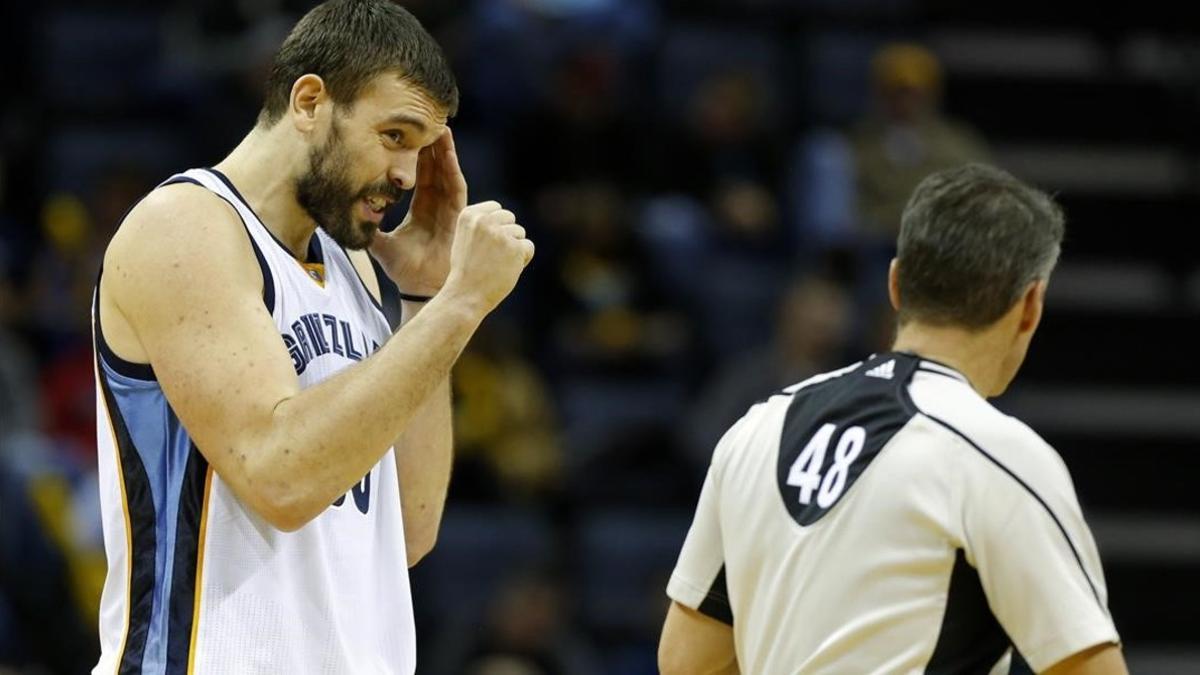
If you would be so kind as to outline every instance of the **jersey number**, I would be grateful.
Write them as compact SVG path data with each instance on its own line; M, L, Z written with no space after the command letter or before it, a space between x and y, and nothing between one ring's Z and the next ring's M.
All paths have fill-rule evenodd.
M371 493L371 474L368 472L360 482L352 487L350 494L352 495L356 508L364 515L368 513L369 509ZM343 494L331 504L335 507L342 506L347 495Z
M864 448L866 441L866 431L860 426L849 427L841 434L834 452L834 461L822 478L821 472L827 451L836 429L836 425L827 423L821 427L804 448L791 466L786 482L790 486L799 487L799 502L804 505L810 505L815 491L817 505L821 508L830 508L844 490L850 466Z

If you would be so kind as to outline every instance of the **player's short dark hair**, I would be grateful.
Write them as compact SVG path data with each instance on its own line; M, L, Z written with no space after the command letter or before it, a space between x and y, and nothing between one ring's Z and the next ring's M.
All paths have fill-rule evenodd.
M443 105L451 117L457 110L459 95L455 79L441 48L410 12L388 0L327 0L304 15L292 30L275 56L266 85L264 102L258 122L269 126L279 120L288 108L293 84L301 76L312 73L322 78L335 105L350 107L368 83L382 73L393 71Z
M1048 278L1059 258L1064 231L1064 213L1049 195L1031 187L1006 172L977 163L933 173L918 185L904 210L898 242L899 319L902 324L913 319L936 325L955 325L978 330L992 324L1012 308L1032 281Z

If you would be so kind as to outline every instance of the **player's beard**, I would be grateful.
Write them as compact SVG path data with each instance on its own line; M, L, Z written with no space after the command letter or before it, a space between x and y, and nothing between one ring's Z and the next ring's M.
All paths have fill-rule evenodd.
M349 174L351 159L341 136L339 124L334 119L328 138L322 146L310 149L308 170L294 182L298 202L308 214L333 240L346 249L361 250L370 244L378 227L375 223L358 218L356 214L362 200L369 195L383 196L395 201L400 198L400 190L390 183L367 186L355 192Z

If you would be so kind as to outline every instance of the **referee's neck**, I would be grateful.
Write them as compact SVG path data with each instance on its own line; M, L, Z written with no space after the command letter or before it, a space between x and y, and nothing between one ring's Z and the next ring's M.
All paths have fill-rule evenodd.
M1012 341L1002 325L994 325L977 331L954 326L934 326L911 321L899 328L893 350L899 352L906 352L950 366L964 375L972 386L981 396L988 397L997 395L1005 389L1010 378L1008 374Z

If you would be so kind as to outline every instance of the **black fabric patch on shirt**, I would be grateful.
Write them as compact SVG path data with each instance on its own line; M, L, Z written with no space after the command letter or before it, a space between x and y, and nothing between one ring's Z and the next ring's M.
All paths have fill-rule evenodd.
M714 580L705 598L698 608L699 612L716 620L731 626L734 622L732 610L728 597L725 566L723 565Z
M945 612L935 648L925 671L931 675L945 675L989 672L1011 646L1010 640L990 610L978 573L966 560L964 551L958 548L950 578Z
M798 390L786 414L777 461L777 483L781 497L794 520L802 526L812 525L834 508L880 451L914 415L915 411L901 392L921 361L910 355L891 353L874 357L853 371Z

